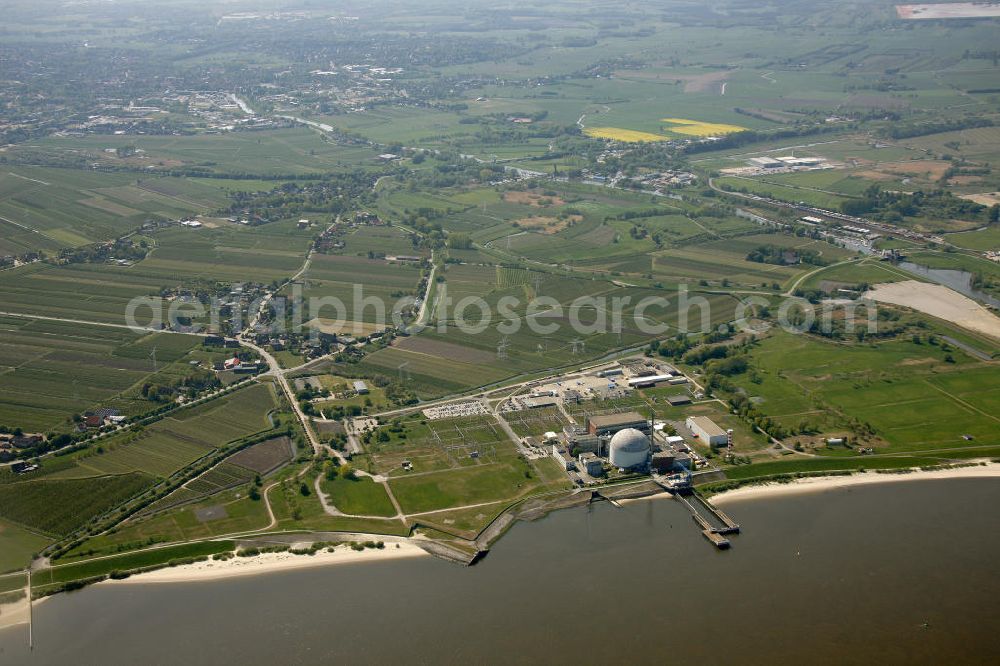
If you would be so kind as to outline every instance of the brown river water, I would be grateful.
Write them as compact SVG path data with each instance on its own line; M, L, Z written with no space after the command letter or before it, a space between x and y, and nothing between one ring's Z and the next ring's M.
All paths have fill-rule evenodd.
M25 626L0 630L0 664L112 664L527 663L793 663L1000 663L1000 482L993 478L908 481L803 494L740 499L726 504L726 510L743 526L730 551L718 552L705 541L682 505L667 499L637 501L620 508L605 503L557 512L537 522L517 524L480 563L468 569L429 557L316 568L200 583L100 585L45 601L35 609L35 650L27 652Z

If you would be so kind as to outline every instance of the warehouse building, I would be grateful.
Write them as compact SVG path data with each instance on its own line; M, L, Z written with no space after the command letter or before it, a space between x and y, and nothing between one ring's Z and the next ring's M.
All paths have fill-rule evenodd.
M729 434L707 417L701 416L692 416L687 418L686 423L687 428L704 443L714 447L727 445L729 438Z
M633 377L627 380L629 386L633 388L646 388L653 387L662 382L667 382L673 378L673 376L669 374L651 374L649 375L639 376Z

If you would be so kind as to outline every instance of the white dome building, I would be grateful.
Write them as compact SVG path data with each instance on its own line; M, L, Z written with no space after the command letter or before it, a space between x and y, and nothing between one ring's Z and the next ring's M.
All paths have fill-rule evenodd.
M649 438L639 430L632 428L627 428L617 432L611 439L609 447L609 461L614 467L627 469L647 464L651 448Z

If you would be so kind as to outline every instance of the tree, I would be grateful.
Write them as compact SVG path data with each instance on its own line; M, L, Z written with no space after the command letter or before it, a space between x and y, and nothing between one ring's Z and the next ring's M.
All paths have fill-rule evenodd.
M299 487L299 491L302 496L306 497L310 496L311 492L310 488L306 482L302 482Z
M249 491L249 498L253 501L259 501L261 497L260 492L256 485L251 485Z

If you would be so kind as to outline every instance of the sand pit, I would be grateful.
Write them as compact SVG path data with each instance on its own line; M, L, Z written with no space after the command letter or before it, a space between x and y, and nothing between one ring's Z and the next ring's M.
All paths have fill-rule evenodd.
M952 322L969 330L991 336L1000 340L1000 318L979 303L944 286L912 280L876 285L863 296L866 299L903 306Z

